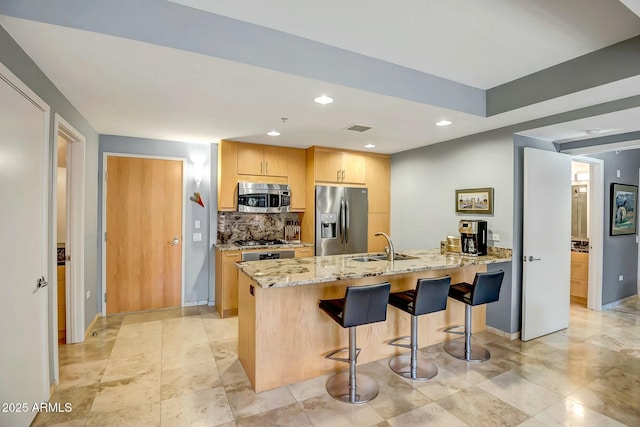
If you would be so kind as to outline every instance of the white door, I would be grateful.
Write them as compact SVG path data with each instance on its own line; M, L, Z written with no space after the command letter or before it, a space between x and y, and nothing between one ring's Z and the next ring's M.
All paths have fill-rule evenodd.
M0 242L2 249L0 260L0 271L2 296L0 300L0 398L0 426L28 426L38 413L32 411L34 403L47 402L49 397L49 379L47 329L47 305L48 287L37 287L37 279L47 275L47 219L46 184L48 152L46 142L49 112L48 107L17 80L5 67L0 64L0 201Z
M522 325L521 340L526 341L569 327L570 290L570 263L571 229L570 214L571 204L571 163L570 156L554 152L524 148L523 233L523 281Z

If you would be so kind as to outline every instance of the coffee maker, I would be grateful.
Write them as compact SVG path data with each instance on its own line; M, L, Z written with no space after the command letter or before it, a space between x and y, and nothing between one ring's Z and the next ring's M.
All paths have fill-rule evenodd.
M466 255L475 256L487 255L487 222L483 220L461 220L459 223L459 228L461 244L461 253Z

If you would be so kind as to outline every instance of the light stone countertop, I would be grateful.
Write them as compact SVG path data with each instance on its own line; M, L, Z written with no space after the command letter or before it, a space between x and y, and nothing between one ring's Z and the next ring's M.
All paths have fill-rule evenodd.
M292 248L311 247L315 246L311 243L302 242L298 243L289 243L274 245L268 245L246 246L241 246L234 243L216 243L215 246L217 250L224 251L240 251L245 250L245 251L257 249L283 249Z
M297 286L376 276L384 276L437 269L455 268L470 265L488 264L506 262L511 261L511 249L495 248L489 255L476 257L462 256L458 254L442 254L439 249L406 250L397 252L417 258L409 260L397 260L392 263L385 260L380 261L358 262L352 258L367 254L355 254L311 257L288 259L253 261L237 262L237 267L263 288Z

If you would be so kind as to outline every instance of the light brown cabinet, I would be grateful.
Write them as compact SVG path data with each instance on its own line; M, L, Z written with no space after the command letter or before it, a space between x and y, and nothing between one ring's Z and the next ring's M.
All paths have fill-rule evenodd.
M314 256L314 248L312 247L299 247L294 249L295 251L295 258L310 257Z
M388 214L390 211L390 158L387 156L372 155L366 157L366 185L369 190L369 213L384 213Z
M241 255L240 251L224 251L216 250L216 256L215 279L215 302L216 308L221 318L232 316L237 314L238 304L238 270L235 265L236 262L241 260Z
M366 158L361 155L349 152L332 151L316 149L315 154L315 181L351 184L365 184L365 178Z
M235 211L237 206L237 184L238 180L237 171L237 143L223 140L218 144L218 168L217 173L218 195L218 211Z
M237 171L238 175L254 175L288 177L288 148L274 146L244 143L237 143Z
M306 151L302 149L289 148L288 151L288 181L291 193L291 201L290 210L296 212L301 212L305 211L306 205L305 187L306 175Z
M588 273L589 253L571 251L571 270L570 291L571 301L577 303L586 305L588 296Z

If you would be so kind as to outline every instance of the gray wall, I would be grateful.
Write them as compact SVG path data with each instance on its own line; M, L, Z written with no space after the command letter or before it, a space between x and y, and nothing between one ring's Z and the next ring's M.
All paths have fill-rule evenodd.
M604 160L604 227L603 250L603 278L602 301L603 306L633 295L637 294L638 266L638 245L636 241L636 235L629 235L609 236L611 217L610 211L611 191L611 183L639 185L640 150L626 150L628 151L613 152L588 156ZM616 174L616 170L620 170L620 179ZM623 281L617 280L620 275L624 277Z
M184 238L185 256L184 272L185 276L185 304L192 304L210 301L210 277L214 272L210 270L210 219L216 211L215 199L212 207L210 184L212 175L210 171L211 159L211 149L210 145L117 136L101 135L99 141L99 161L98 176L103 177L103 153L118 153L123 154L181 158L186 159L186 193L184 197L185 208L185 234ZM194 156L199 156L205 160L205 172L200 186L196 187L192 173ZM102 204L103 180L99 179L98 191L99 201L99 211L98 215L100 235L103 236L103 209ZM203 208L188 199L196 191L200 191L205 207ZM195 231L203 234L203 241L193 242L192 236ZM100 272L100 295L104 294L104 286ZM194 227L194 220L200 220L201 227L198 231ZM100 245L98 254L102 260L102 245ZM102 311L102 297L99 305Z
M460 219L486 219L491 234L500 234L500 242L488 242L495 246L511 248L513 244L513 144L513 132L508 130L498 130L459 139L440 144L436 144L393 155L391 159L391 231L395 246L399 249L438 247L447 235L458 235L458 223ZM520 325L512 318L520 315L512 306L519 307L520 301L519 285L511 279L511 263L492 264L491 269L502 269L506 272L498 301L487 306L487 325L511 333ZM460 215L455 213L455 189L494 187L494 215Z
M98 245L97 230L97 182L94 178L97 174L97 164L98 134L11 37L1 25L0 27L0 61L26 85L51 107L49 142L51 154L57 139L54 129L54 114L57 113L77 130L86 138L85 169L86 182L85 189L85 250L84 281L85 291L91 291L91 297L85 301L85 329L98 312L98 276L97 249ZM49 318L49 343L55 343L54 335L57 331L57 319ZM56 365L57 355L52 347L50 354L51 382L55 381L54 366ZM55 188L54 174L56 170L51 160L50 195L52 201ZM50 290L49 297L49 308L51 314L57 307ZM51 261L55 269L55 254L51 254Z

